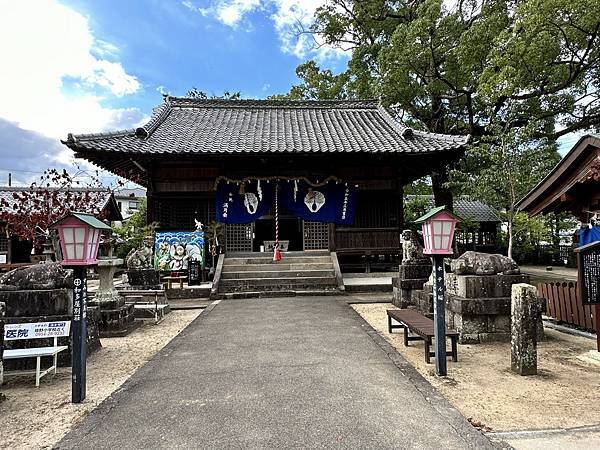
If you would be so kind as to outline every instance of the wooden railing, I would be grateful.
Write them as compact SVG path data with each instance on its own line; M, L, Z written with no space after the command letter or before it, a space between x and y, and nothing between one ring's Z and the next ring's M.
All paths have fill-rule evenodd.
M393 252L400 252L399 231L395 228L346 228L342 229L336 229L335 234L335 248L338 253L353 253L351 252L363 253L366 251L374 253L380 250L386 253Z
M555 319L560 322L578 326L591 331L596 331L595 306L583 305L579 295L576 282L562 283L542 283L538 284L538 295L546 299L547 303L547 308L546 315Z

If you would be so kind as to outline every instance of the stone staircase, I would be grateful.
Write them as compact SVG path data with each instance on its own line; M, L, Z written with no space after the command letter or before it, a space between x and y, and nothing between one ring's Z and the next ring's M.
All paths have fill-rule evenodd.
M309 251L307 252L288 252L282 253L282 261L274 262L271 253L230 253L223 256L215 275L211 297L217 299L287 296L304 295L319 295L338 294L344 291L343 284L336 255L327 251Z

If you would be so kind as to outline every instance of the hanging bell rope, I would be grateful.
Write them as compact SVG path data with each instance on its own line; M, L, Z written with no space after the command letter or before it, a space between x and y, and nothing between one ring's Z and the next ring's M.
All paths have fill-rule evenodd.
M275 219L275 237L274 254L273 261L281 261L281 253L279 247L279 221L278 198L279 184L277 180L275 185L274 194Z

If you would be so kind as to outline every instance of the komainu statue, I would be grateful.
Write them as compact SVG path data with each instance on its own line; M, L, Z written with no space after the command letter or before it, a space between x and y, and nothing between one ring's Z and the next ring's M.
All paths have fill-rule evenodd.
M404 230L401 234L402 252L403 250L402 264L417 265L430 264L430 258L423 254L423 247L419 241L416 232L411 230Z
M516 262L512 259L499 254L490 254L471 251L467 251L458 258L451 261L451 271L457 275L495 275L497 274L512 275L520 274L520 270Z
M148 235L143 238L141 245L137 249L133 249L127 254L126 260L127 268L136 270L143 269L153 269L153 250L154 240L152 235Z

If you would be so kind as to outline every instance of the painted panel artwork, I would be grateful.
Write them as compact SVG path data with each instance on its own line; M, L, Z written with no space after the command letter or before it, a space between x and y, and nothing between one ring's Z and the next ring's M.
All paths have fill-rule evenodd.
M200 231L194 232L157 232L155 236L154 266L155 270L164 271L174 271L187 270L189 261L200 261L204 267L204 233Z

